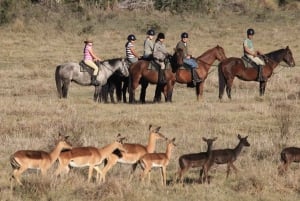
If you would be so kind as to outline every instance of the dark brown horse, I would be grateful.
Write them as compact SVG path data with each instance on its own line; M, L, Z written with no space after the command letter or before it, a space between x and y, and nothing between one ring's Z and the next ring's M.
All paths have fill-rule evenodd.
M258 70L255 68L246 68L241 58L231 57L219 63L218 72L219 70L219 99L221 100L226 86L226 92L229 99L231 99L231 88L235 77L245 81L257 81L258 74ZM288 46L284 49L280 49L269 53L264 55L263 56L266 64L263 68L263 77L267 78L265 81L259 81L260 83L259 88L260 96L264 96L267 81L272 75L274 70L278 65L283 60L287 65L291 67L295 66L295 62L293 57L292 52Z
M199 100L203 95L203 90L205 81L209 73L210 68L212 65L216 60L221 61L222 61L227 58L224 50L221 46L217 45L217 46L206 51L203 54L196 58L197 64L198 62L198 68L197 66L196 71L201 81L200 82L196 84L196 92L197 100ZM176 82L183 84L191 84L192 82L192 76L191 69L189 68L175 68L172 66L175 73L174 75L175 75ZM183 53L184 52L180 49L177 50L177 56L180 57Z

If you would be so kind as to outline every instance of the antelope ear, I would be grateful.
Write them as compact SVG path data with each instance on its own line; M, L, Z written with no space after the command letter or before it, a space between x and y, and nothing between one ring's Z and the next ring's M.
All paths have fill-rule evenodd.
M289 49L289 46L287 46L286 49Z
M206 141L208 140L204 137L202 137L203 141L207 142Z
M238 136L238 139L241 139L242 138L240 134L238 134L237 138Z
M215 137L214 136L213 141L217 140L217 137Z
M148 129L151 130L152 125L150 124Z
M160 126L156 128L155 131L158 132L159 132L159 131L161 127Z

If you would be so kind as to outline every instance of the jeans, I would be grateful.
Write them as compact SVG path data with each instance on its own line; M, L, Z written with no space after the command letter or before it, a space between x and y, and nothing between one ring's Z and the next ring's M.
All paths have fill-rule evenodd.
M198 67L198 62L197 64L196 60L192 59L183 59L183 62L189 65L190 66L192 67L190 68L194 68Z

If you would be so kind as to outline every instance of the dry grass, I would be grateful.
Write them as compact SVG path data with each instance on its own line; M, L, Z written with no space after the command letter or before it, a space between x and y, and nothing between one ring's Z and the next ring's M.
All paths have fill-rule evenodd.
M235 80L232 94L233 100L229 101L225 98L221 104L218 100L218 81L216 68L212 66L212 71L205 85L205 98L197 103L194 90L187 88L183 85L176 84L173 96L173 103L136 105L122 104L99 104L92 101L93 87L81 87L75 84L71 85L69 100L58 100L54 80L54 70L56 65L68 61L79 61L82 56L83 39L89 34L81 32L90 25L91 35L95 41L96 52L104 58L124 56L124 44L129 33L136 33L138 51L142 53L142 45L145 31L149 25L159 25L159 30L166 33L168 50L172 50L179 38L181 32L186 31L190 32L190 48L195 57L218 44L225 48L227 56L241 56L241 47L247 27L252 27L256 30L255 43L263 52L269 52L289 45L293 52L296 64L300 63L299 33L300 29L297 13L282 12L276 13L266 12L262 15L239 16L225 13L218 16L204 16L197 14L181 17L163 13L153 12L150 19L141 12L120 13L105 13L84 22L69 18L57 18L58 13L48 14L49 19L43 19L44 23L32 17L32 20L17 19L13 24L1 28L0 48L0 77L1 81L0 92L0 140L3 146L0 150L0 200L173 200L182 200L187 198L191 200L250 200L286 200L295 201L300 199L300 188L299 165L293 164L285 177L278 177L279 153L284 146L300 146L298 134L300 122L299 85L300 79L298 66L292 69L279 67L267 86L265 98L258 97L258 84ZM10 190L9 176L11 169L8 159L10 154L20 149L36 149L51 150L53 146L53 139L61 129L70 135L73 146L103 146L113 141L118 132L128 137L130 142L146 143L148 135L147 129L149 124L162 126L161 132L170 138L175 136L178 145L174 152L167 172L170 183L167 187L160 187L160 176L158 171L152 171L152 180L151 185L141 183L137 177L128 182L130 166L118 165L109 172L106 184L86 183L87 169L73 169L70 174L60 178L53 177L54 167L50 170L48 177L42 179L33 170L23 174L24 187L17 186ZM236 163L239 173L230 175L229 180L225 179L226 166L215 166L211 172L212 180L211 185L203 185L191 182L183 186L173 182L178 168L178 158L181 154L202 151L206 149L201 137L219 137L213 148L233 147L238 143L237 133L249 136L250 147L243 150ZM192 181L197 178L199 173L197 168L184 175ZM147 93L147 100L152 101L155 86L149 86ZM165 143L159 141L157 151L165 151Z

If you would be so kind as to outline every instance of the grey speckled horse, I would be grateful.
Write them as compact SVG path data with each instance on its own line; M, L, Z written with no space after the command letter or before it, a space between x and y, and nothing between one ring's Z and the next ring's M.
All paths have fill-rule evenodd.
M67 98L69 86L72 81L80 85L85 86L91 86L91 72L86 71L82 71L80 65L77 63L71 62L69 63L65 63L57 66L56 68L55 75L56 85L58 93L59 98ZM94 101L101 101L100 95L102 86L105 85L108 79L115 71L119 70L125 77L129 76L129 72L128 70L129 66L128 62L124 59L120 58L113 59L107 60L100 62L99 73L97 79L100 83L100 85L95 87L94 97Z

